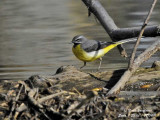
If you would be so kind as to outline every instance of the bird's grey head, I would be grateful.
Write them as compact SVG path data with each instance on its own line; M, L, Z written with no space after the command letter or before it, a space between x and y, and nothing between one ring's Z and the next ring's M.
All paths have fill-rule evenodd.
M86 38L82 35L78 35L76 36L72 39L72 43L76 44L80 44L86 41L88 39Z

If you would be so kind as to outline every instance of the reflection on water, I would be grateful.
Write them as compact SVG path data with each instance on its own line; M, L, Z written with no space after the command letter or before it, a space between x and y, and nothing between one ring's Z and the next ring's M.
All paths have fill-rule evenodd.
M0 80L10 79L15 80L28 78L31 75L37 74L46 75L50 75L54 74L57 68L63 65L74 65L78 67L82 65L83 63L76 59L72 53L71 49L72 45L68 44L74 36L78 34L82 34L89 38L105 41L105 40L109 41L109 37L99 23L97 23L93 15L89 19L87 16L87 9L81 1L69 0L45 0L5 0L0 2ZM123 0L113 0L115 1L107 0L101 0L102 4L106 7L108 11L115 21L116 24L120 27L128 27L141 25L145 17L150 6L151 2L150 0L129 0L131 1ZM103 69L111 69L126 68L128 60L120 57L118 50L114 49L107 54L103 59ZM158 1L155 9L149 24L159 24L160 18L159 14L159 10L160 6ZM150 39L147 38L140 43L142 43L139 47L138 53L140 53L149 45L155 40L154 38ZM84 69L89 70L93 70L97 68L99 61L96 61L92 63L88 63L88 66ZM148 66L155 60L159 58L159 52L143 65ZM130 54L134 43L130 43L125 45L128 52Z

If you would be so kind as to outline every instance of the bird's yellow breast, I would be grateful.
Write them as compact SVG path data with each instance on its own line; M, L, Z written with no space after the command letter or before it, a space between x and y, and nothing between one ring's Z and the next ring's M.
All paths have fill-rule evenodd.
M78 45L77 46L72 48L72 50L75 56L79 59L83 61L90 62L88 61L92 61L89 59L91 59L83 49L82 49L80 44Z
M77 46L72 48L72 50L75 56L82 61L89 62L93 61L99 58L104 56L108 51L117 46L117 44L112 44L104 48L97 51L87 52L82 49L80 44L78 45Z

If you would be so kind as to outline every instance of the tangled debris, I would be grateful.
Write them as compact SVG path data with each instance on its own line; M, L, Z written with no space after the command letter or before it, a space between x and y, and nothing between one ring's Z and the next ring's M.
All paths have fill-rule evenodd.
M155 89L158 91L150 92L145 91L133 92L132 89L125 89L131 91L123 91L118 95L111 96L107 96L108 88L102 88L88 89L88 91L79 91L76 87L71 90L65 90L58 86L59 82L52 81L49 79L37 75L31 77L24 81L19 81L18 83L10 84L10 90L8 90L6 94L0 94L0 119L9 120L63 120L73 120L101 120L124 119L151 119L149 118L156 119L160 119L160 96L159 89ZM158 78L157 81L158 83L160 81ZM142 88L143 89L144 85Z

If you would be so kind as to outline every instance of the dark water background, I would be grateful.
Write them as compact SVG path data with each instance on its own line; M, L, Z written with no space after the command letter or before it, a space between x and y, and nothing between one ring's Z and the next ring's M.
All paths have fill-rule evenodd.
M89 19L87 16L87 10L85 5L79 0L1 0L0 5L0 80L16 80L25 79L32 75L37 74L46 75L50 75L54 74L57 68L63 65L74 65L79 68L83 63L75 58L71 51L72 45L68 44L72 39L74 35L82 34L89 38L104 41L110 41L110 39L104 30L99 23L97 23L93 15ZM152 2L152 0L101 0L102 4L108 11L110 15L114 20L118 27L129 27L142 25L143 21L146 16ZM108 70L113 69L126 68L128 59L125 59L121 57L117 49L114 49L107 54L103 59L102 65L102 69ZM152 25L159 25L160 21L160 1L158 1L156 7L153 12L149 24ZM149 38L142 40L140 47L139 45L138 53L143 52L145 48L149 46L152 42L156 40L155 38ZM149 60L142 65L147 67L151 65L151 63L156 60L160 60L160 53L158 52ZM88 64L85 70L91 71L96 69L100 61L96 61ZM134 43L133 42L129 44L125 44L128 54L130 55Z

